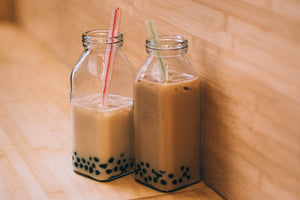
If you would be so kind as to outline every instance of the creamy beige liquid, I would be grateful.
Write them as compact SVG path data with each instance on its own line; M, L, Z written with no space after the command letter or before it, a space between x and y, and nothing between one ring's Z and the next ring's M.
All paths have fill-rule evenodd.
M169 80L162 83L154 82L143 79L137 79L135 85L134 110L135 137L137 170L135 175L136 180L144 184L162 191L172 191L196 182L200 180L200 82L199 78L181 75L177 75L174 73L169 75Z
M104 108L99 106L100 102L100 96L98 95L88 97L76 100L71 103L72 132L73 134L73 153L72 157L73 161L73 169L75 171L101 181L105 181L130 173L134 167L133 148L133 111L132 100L133 99L114 95L110 95L108 105Z

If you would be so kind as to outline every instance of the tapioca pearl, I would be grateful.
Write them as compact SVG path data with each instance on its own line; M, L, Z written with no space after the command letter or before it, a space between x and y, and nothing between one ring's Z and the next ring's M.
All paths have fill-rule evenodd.
M140 170L141 168L141 167L138 163L137 165L137 169Z
M144 164L144 162L141 162L142 167Z
M86 165L84 166L85 170L88 170L88 165Z
M82 162L85 163L86 163L86 161L83 157L82 159Z
M127 162L126 161L126 159L123 159L123 163Z
M174 174L168 174L168 176L170 179L174 178Z
M156 174L155 170L153 169L150 171L155 174Z
M188 181L190 178L191 178L189 174L186 178L187 178Z
M121 164L121 160L118 160L117 163L119 166Z
M74 153L75 157L77 154L76 150Z
M97 162L99 162L99 159L96 157L94 157L94 161Z
M143 173L141 172L139 173L140 177L143 177Z
M123 157L124 156L123 152L120 156L121 157Z
M188 166L186 169L187 173L190 169Z
M149 168L150 168L150 166L148 162L146 162L146 167Z
M183 180L181 177L179 180L179 182L180 184Z
M167 172L165 171L160 170L161 171L159 172L163 174Z
M96 167L94 163L93 162L92 166L94 169Z
M160 174L156 174L157 179L158 178L162 177L162 175Z
M163 185L166 185L167 184L166 180L163 179L159 182Z
M150 176L148 176L148 180L151 181L152 181L152 177Z
M147 171L144 167L143 170L142 170L145 175L147 172Z
M89 172L92 173L94 172L92 171L94 171L92 167L89 167Z
M90 165L90 162L88 160L87 164Z
M114 171L118 171L118 167L116 165L114 168Z
M140 173L136 170L135 173L136 174Z
M112 172L112 170L111 169L107 169L106 172L107 174L111 174Z
M125 169L126 169L130 166L128 164L125 164Z
M114 159L112 156L108 161L109 163L113 163Z
M124 171L125 170L123 166L121 166L120 165L119 170Z
M100 171L96 170L95 173L97 175L101 174L100 173Z
M184 166L181 166L180 170L181 168L181 171L184 171Z
M75 167L78 167L78 163L76 161L74 164Z
M172 184L175 185L177 184L177 180L176 179L172 181Z
M99 167L105 169L106 169L107 165L108 164L100 164Z
M80 168L83 168L83 164L81 162L80 164Z
M144 182L147 182L148 181L147 177L144 177Z
M133 167L134 163L135 162L131 162L130 165L130 167Z
M92 160L92 157L89 157L89 160Z
M156 184L158 181L159 180L155 177L154 176L153 180Z
M184 177L188 176L187 175L187 173L185 172L181 175Z
M78 163L80 162L80 158L76 157L78 158L76 159Z
M74 156L72 154L72 160L74 160Z

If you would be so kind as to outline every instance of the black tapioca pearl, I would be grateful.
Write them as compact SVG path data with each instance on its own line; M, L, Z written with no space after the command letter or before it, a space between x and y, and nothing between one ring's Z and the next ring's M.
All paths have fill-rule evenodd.
M146 162L146 167L149 168L150 167L149 163Z
M97 162L99 162L99 159L96 157L94 157L94 161Z
M186 177L187 175L187 173L185 171L183 174L183 177Z
M88 160L87 164L90 165L90 162Z
M119 166L121 164L121 160L118 160L117 163Z
M106 172L107 174L111 174L112 172L112 170L111 169L107 169Z
M133 167L134 163L135 162L131 162L130 165L130 167Z
M126 161L126 159L123 159L123 163L127 162Z
M86 163L86 161L83 157L82 159L82 162L85 163Z
M94 172L92 171L94 171L92 167L89 167L89 172L92 173Z
M72 154L72 160L74 160L74 156Z
M75 157L77 154L77 152L74 152Z
M125 164L125 169L126 169L130 166L128 164Z
M89 157L89 160L92 160L92 157Z
M80 158L76 157L78 158L76 159L78 163L80 162Z
M159 172L163 174L167 172L165 171L160 170Z
M108 164L100 164L99 167L105 169L106 169L107 165Z
M140 177L143 177L143 173L141 172L139 173Z
M179 180L179 182L180 184L183 180L181 177Z
M114 159L112 156L108 161L109 163L113 163Z
M123 152L120 156L121 157L123 157L124 156Z
M97 175L101 174L100 173L100 171L96 170L95 173Z
M156 176L158 179L163 176L160 174L156 174Z
M184 86L183 89L185 90L189 90L191 88Z
M172 184L175 185L177 184L177 180L176 179L172 181Z
M141 168L141 167L138 163L137 165L137 169L140 170Z
M88 170L88 165L86 165L84 166L85 170Z
M189 174L186 178L187 178L188 181L190 178L191 178Z
M181 171L184 171L184 166L181 166L180 170L181 168Z
M76 162L74 163L75 167L78 167L78 163Z
M163 185L166 185L167 184L166 180L163 179L159 182Z
M145 175L147 172L147 171L144 167L143 170L142 170Z
M138 171L136 169L135 174L138 174Z
M156 173L154 169L152 169L151 172L155 174Z
M148 180L151 181L152 181L152 177L150 176L148 176Z
M142 167L144 164L144 162L141 162Z
M168 176L170 179L174 178L174 174L168 174Z
M187 166L186 171L189 171L191 169L188 167Z
M114 171L118 171L118 167L116 165L114 168Z
M154 177L153 180L156 184L158 181L156 177Z
M80 163L80 168L83 168L83 164Z
M144 181L147 182L148 181L147 177L144 177Z
M120 165L119 170L124 171L125 170L123 166L121 166Z
M94 169L96 167L94 163L93 162L92 166Z

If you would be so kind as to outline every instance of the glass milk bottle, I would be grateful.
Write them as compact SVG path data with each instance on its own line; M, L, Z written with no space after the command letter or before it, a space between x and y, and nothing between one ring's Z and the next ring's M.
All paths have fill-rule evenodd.
M141 68L135 80L134 97L134 111L136 163L136 169L135 178L138 182L161 191L167 192L176 190L194 183L200 181L200 82L199 78L194 71L186 55L188 47L188 43L186 39L180 36L159 36L157 44L153 42L153 37L146 41L146 49L149 56Z
M121 48L123 44L123 36L121 33L116 37L108 38L108 30L94 30L84 33L82 36L84 50L78 62L74 68L71 75L71 117L73 141L73 149L72 156L73 170L78 173L100 181L108 181L127 174L133 171L134 167L133 142L133 93L134 73L131 65L127 59ZM108 55L115 50L115 56L112 76L105 105L102 100L103 79L106 77L103 71L107 54Z

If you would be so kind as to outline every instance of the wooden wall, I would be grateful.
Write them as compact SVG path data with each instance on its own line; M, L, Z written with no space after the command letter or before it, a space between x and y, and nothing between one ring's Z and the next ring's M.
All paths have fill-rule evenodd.
M155 19L161 34L177 34L189 38L189 57L196 70L203 79L203 111L202 115L203 157L203 180L226 199L300 199L300 53L300 1L296 0L147 0L88 0L84 1L76 0L16 0L15 7L18 22L26 31L52 50L72 68L81 53L81 33L87 30L108 27L112 8L118 6L124 9L120 29L125 34L124 51L137 71L146 57L144 46L146 35L144 20Z

